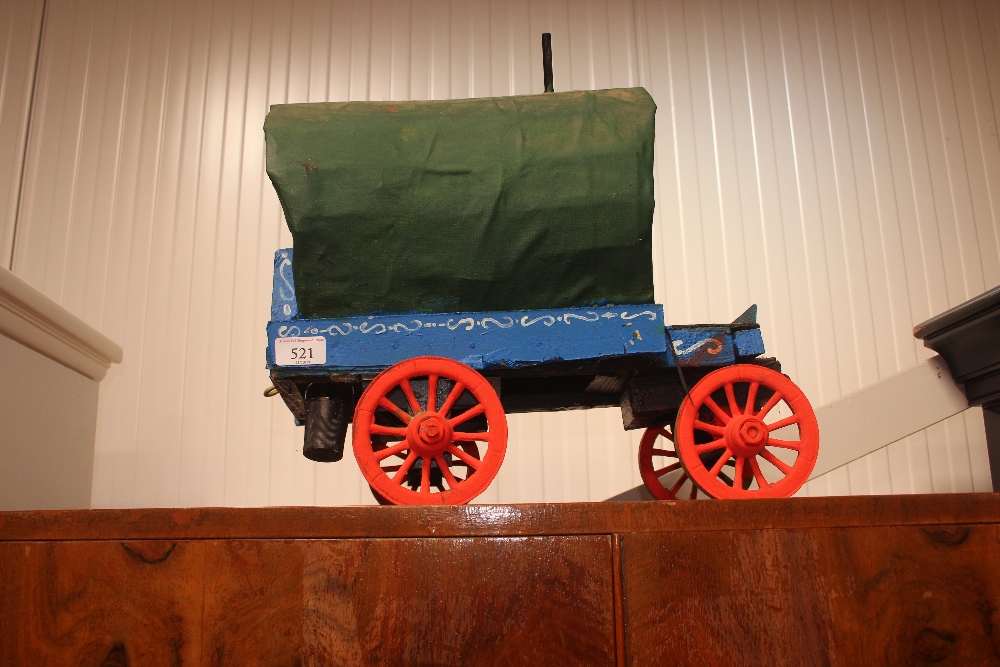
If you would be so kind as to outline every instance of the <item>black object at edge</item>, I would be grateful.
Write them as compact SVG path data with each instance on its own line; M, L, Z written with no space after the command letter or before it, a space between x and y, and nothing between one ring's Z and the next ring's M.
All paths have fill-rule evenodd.
M923 340L925 346L935 351L944 358L955 381L962 384L970 406L982 405L993 491L1000 491L1000 287L996 287L917 325L913 331L915 337Z
M925 340L945 333L950 329L980 319L985 314L993 310L1000 309L1000 285L923 322L914 327L913 334L917 339Z
M551 33L542 33L543 62L544 80L545 92L548 93L554 92L553 83L552 60L551 37Z
M753 304L737 318L731 323L734 325L740 325L757 324L757 305Z
M350 422L353 405L353 388L349 385L330 384L319 388L317 395L307 396L313 385L307 388L304 398L305 408L305 428L303 444L303 457L316 462L336 462L343 458L347 427Z

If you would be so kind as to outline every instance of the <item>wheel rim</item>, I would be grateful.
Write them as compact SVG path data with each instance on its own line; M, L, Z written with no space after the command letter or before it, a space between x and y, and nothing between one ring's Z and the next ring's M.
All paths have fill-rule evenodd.
M468 366L447 358L420 357L396 364L377 376L361 396L354 415L353 449L360 468L375 493L394 504L460 504L468 502L485 490L496 476L504 456L507 442L507 422L498 396L486 378Z
M712 372L695 385L679 410L676 426L677 450L685 470L703 491L714 498L761 498L790 497L805 483L812 471L818 454L819 432L815 414L807 398L791 380L777 372L763 367L745 364L728 367Z
M656 499L663 500L694 499L698 497L699 490L683 467L676 452L673 436L670 427L648 427L640 440L639 453L639 468L645 486Z

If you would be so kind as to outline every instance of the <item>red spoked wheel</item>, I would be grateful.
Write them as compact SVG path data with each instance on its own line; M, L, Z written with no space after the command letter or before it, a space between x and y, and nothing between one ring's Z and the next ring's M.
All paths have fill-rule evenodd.
M507 442L507 422L500 399L488 380L471 368L451 359L436 357L419 357L395 364L376 377L361 396L354 415L353 446L356 459L376 498L392 504L460 504L468 502L485 490L495 477L503 460Z
M819 430L814 411L805 395L790 379L778 372L759 366L744 364L719 369L706 376L693 387L679 410L675 431L678 454L687 473L704 492L715 498L765 498L790 497L805 483L813 469L818 454ZM731 479L722 469L731 464L735 469Z
M670 427L651 427L646 429L640 441L638 458L640 472L645 486L654 497L661 500L694 499L698 498L699 490L681 464L674 445L674 440Z

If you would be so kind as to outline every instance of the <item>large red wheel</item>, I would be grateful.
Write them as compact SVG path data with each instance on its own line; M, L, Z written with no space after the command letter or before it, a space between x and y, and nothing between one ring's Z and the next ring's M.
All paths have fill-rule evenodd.
M495 477L503 460L507 442L507 423L499 397L486 378L468 366L447 358L419 357L395 364L376 377L361 396L354 415L353 446L356 459L376 498L395 504L460 504L468 502L485 490Z
M677 455L673 437L670 427L649 427L644 433L640 441L638 457L640 471L645 487L658 500L694 499L698 496L699 490L682 466Z
M790 379L775 371L759 366L743 364L719 369L706 376L693 387L679 409L675 431L677 452L686 471L701 489L713 498L763 498L790 497L805 483L812 471L818 454L819 430L814 411L805 395ZM733 464L736 473L730 477L722 469Z

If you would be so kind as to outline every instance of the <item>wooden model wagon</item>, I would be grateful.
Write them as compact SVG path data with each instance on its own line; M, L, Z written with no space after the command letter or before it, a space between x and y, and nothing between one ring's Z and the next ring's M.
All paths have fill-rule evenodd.
M652 252L654 102L642 88L472 100L274 105L265 122L268 173L281 201L295 247L276 252L267 362L274 387L305 431L303 455L315 461L339 461L351 421L354 455L377 500L390 504L467 503L486 489L498 472L508 444L506 413L621 406L625 429L645 428L638 459L645 484L656 498L791 496L808 479L818 452L818 427L808 400L765 353L754 306L731 324L665 326L662 307L653 303Z
M786 497L797 491L810 475L818 452L818 427L809 401L772 359L762 358L764 347L754 307L732 324L665 326L660 305L501 312L423 314L326 319L298 319L291 272L292 250L277 252L267 360L274 387L305 431L304 456L321 462L341 459L347 424L353 420L353 448L358 464L380 502L407 504L468 502L484 491L497 474L507 448L507 413L621 406L625 429L645 428L639 451L639 466L646 486L656 499L694 498L699 490L715 498Z

